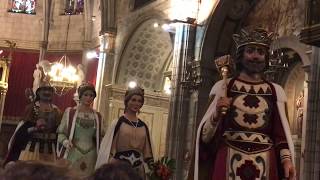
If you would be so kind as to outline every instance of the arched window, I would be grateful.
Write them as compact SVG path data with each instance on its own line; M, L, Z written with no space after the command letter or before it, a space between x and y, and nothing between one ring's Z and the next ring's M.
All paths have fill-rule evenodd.
M66 0L65 3L65 14L71 15L69 14L82 14L84 10L84 0Z
M32 14L36 14L35 8L36 6L36 0L10 0L9 3L9 12L21 13Z

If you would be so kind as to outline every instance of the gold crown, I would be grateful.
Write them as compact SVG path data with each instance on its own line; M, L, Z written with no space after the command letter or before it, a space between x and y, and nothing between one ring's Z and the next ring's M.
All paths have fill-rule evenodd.
M266 47L269 48L275 34L272 32L270 32L270 33L263 29L259 28L248 31L242 28L239 34L233 34L233 40L235 41L237 49L245 45L252 44L261 45Z

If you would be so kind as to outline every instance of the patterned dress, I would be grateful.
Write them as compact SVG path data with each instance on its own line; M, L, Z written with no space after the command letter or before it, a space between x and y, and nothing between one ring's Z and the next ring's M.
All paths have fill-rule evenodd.
M141 175L142 179L146 179L146 170L152 165L153 161L153 155L150 134L147 126L142 120L134 121L129 120L122 115L118 120L113 121L106 134L102 141L97 163L95 168L98 168L106 163L120 161L125 162L131 165Z
M228 88L228 97L232 98L231 106L225 117L218 126L213 138L207 143L202 142L200 146L202 153L200 161L212 156L213 165L211 168L211 174L209 179L216 180L248 180L267 179L277 180L281 175L281 167L280 163L282 158L290 158L290 154L286 137L280 118L276 102L276 96L274 86L270 83L263 81L255 83L244 81L236 78L229 81ZM211 128L212 124L207 122L203 127L202 132L204 135Z
M60 122L61 117L61 113L59 109L53 104L49 104L50 109L43 110L40 108L40 104L38 101L30 104L26 107L24 116L22 120L18 125L9 143L8 153L5 159L4 164L5 164L11 161L21 160L25 161L29 160L33 160L49 162L56 162L56 147L57 137L56 130ZM34 130L38 119L42 119L45 123L43 130Z
M66 153L64 158L70 161L72 167L78 175L82 177L86 177L93 173L97 157L97 130L97 117L94 112L79 112L75 113L75 121L73 125L68 120L72 118L68 118L70 114L67 110L63 117L60 125L58 129L58 142L62 145L64 140L68 139L70 132L68 134L69 125L74 127L72 141L73 147Z

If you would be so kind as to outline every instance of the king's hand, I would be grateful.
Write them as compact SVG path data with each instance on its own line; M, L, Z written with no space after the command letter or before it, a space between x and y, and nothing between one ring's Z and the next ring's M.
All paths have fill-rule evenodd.
M287 159L288 160L284 160L282 163L284 171L284 175L286 179L293 180L297 179L296 178L296 173L294 165L293 165L291 160Z

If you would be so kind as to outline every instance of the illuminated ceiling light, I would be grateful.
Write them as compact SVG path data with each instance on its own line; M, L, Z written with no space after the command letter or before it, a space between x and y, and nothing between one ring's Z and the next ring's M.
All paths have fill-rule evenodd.
M97 55L96 51L88 51L86 54L87 59L99 58L98 57L98 53Z
M157 22L153 24L154 29L155 28L158 28L159 26L159 22L158 24Z
M163 89L164 93L170 95L172 93L171 88L171 81L169 77L165 77L165 80Z
M136 87L137 85L138 84L134 81L130 81L128 84L128 87L131 88L131 89Z
M67 56L65 54L60 60L52 64L50 71L48 72L49 80L50 85L55 89L56 94L60 95L60 96L65 94L70 90L75 87L77 82L79 78L79 74L78 76L77 71L71 64L68 64Z
M164 90L165 94L171 95L170 94L172 93L171 89L166 89Z
M171 29L171 26L170 25L165 23L165 24L162 25L162 30L163 28L166 32L167 31Z

